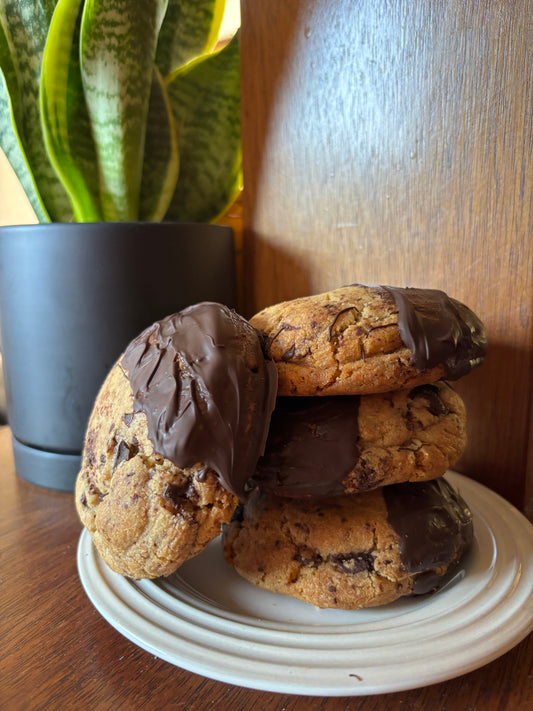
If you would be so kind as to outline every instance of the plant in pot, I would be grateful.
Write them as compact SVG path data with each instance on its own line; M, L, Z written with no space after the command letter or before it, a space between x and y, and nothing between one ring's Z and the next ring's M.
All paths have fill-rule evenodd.
M98 388L118 355L131 338L155 320L197 301L214 300L235 306L235 267L232 229L215 222L237 196L241 178L239 33L221 49L215 46L226 2L213 0L0 0L0 117L1 145L28 197L40 224L0 227L0 327L8 413L18 474L35 483L71 491L77 473L86 423Z

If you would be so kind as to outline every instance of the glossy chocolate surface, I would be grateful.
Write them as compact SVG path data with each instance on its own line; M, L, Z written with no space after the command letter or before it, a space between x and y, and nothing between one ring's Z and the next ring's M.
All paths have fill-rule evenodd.
M444 364L447 379L455 380L463 376L483 361L488 345L488 339L485 327L479 318L466 306L458 301L447 296L443 291L431 289L405 288L382 286L378 287L392 296L398 309L398 324L402 341L412 352L410 363L419 371L424 371L440 364Z
M130 343L120 362L133 390L135 411L142 411L147 417L149 437L156 451L182 469L201 464L204 470L213 470L225 488L238 496L243 496L265 443L271 412L274 406L277 382L275 365L264 358L259 335L245 319L221 304L205 302L187 308L152 325Z
M387 508L388 522L400 538L400 559L407 572L421 574L414 587L413 594L422 594L433 591L443 583L443 577L426 571L459 562L462 554L470 547L473 539L473 526L471 513L466 503L445 479L441 478L426 482L398 484L384 487L383 494Z
M260 489L287 496L329 496L343 493L342 481L353 468L359 456L358 445L358 422L359 396L326 397L279 397L272 418L265 453L258 463L255 476Z

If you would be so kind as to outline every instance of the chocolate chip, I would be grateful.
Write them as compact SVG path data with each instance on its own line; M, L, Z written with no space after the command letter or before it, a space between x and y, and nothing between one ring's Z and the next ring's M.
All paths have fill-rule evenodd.
M329 559L341 573L355 574L364 571L374 571L374 557L372 554L361 552L353 552L355 553L343 554L330 554Z
M371 467L365 459L360 459L356 468L358 490L362 491L374 488L378 484L380 483L381 478L373 467Z
M190 490L188 481L181 484L166 484L163 494L164 501L171 505L170 506L172 511L175 513L190 499Z
M113 472L123 461L128 461L137 455L139 450L138 441L135 437L130 444L129 444L124 441L120 441L116 450L116 455L113 467Z
M427 409L432 415L437 417L445 415L449 413L449 409L441 399L439 389L435 385L427 384L415 388L410 392L409 397L412 399L419 397L423 398L426 402Z
M97 459L96 455L97 445L97 436L95 430L89 430L87 433L85 442L84 453L85 458L90 469L97 469Z

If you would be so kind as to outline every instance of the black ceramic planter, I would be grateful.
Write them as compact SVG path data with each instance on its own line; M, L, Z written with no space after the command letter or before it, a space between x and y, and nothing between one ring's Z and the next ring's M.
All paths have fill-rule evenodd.
M217 301L234 307L236 296L233 234L231 228L215 225L160 223L97 223L53 224L0 227L0 325L8 420L12 431L16 470L20 476L39 485L60 490L72 490L78 470L86 425L96 394L107 373L128 342L151 323L190 304L205 300Z

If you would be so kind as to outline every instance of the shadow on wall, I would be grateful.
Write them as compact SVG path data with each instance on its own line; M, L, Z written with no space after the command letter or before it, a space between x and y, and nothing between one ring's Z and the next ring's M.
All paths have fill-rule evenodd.
M308 293L310 288L307 272L302 267L301 260L295 259L285 247L283 238L278 240L270 230L263 232L260 212L264 176L267 171L269 138L283 87L282 80L291 65L296 42L305 24L302 18L302 3L277 3L276 24L284 30L277 34L275 51L260 38L269 30L272 13L255 14L255 2L243 2L241 6L241 54L244 60L241 65L241 87L243 107L242 122L244 187L244 236L243 240L244 294L243 314L248 317L265 306L276 302L277 284L281 282L289 286L284 298L291 298ZM284 210L285 206L277 203L275 209ZM257 69L260 68L261 81L257 80ZM254 273L254 279L247 278ZM268 71L262 70L268 66Z

